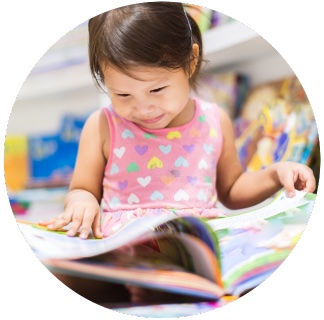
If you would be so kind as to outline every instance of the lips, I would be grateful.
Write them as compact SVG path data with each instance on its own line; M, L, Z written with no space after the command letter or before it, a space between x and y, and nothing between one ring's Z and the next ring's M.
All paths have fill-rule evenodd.
M146 124L153 124L159 122L164 116L164 114L163 114L159 116L154 118L144 119L140 121Z

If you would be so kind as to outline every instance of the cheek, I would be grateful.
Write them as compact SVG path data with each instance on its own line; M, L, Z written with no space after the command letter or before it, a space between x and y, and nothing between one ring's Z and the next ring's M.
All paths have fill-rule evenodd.
M117 101L116 99L112 99L111 101L114 111L120 116L124 118L126 118L130 117L131 113L131 108L126 104L128 103Z
M164 112L166 112L169 116L173 117L172 118L176 116L183 111L184 108L186 104L186 102L181 100L172 100L171 104L170 101L167 106L167 107L164 108Z
M132 113L126 109L121 109L121 108L116 111L117 110L115 110L118 115L123 118L127 120L132 120Z
M167 102L172 105L177 104L187 98L188 100L188 93L186 89L185 91L183 87L176 87L171 91L166 94L164 98L164 101Z
M165 108L168 112L172 114L176 114L182 111L183 108L187 105L189 96L189 92L188 94L184 89L183 91L179 90L179 91L173 93L173 95L168 97L168 98L165 104Z

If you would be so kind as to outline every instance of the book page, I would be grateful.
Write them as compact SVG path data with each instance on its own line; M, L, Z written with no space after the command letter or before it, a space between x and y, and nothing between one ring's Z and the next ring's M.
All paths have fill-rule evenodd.
M111 264L92 258L88 259L75 260L55 259L44 260L44 264L52 271L60 273L73 274L82 277L99 279L103 281L108 281L125 284L125 283L148 288L190 295L212 299L218 299L224 295L224 289L215 283L198 275L173 267L169 267L165 269L160 269L153 265L151 268L147 265L133 266L123 266Z
M311 196L305 195L302 200L295 205L293 201L289 204L294 204L292 208L288 209L290 205L281 206L277 211L278 203L275 203L274 210L270 212L271 215L263 215L261 220L259 214L251 216L255 220L249 219L239 223L232 223L232 226L227 228L213 229L218 238L221 254L221 258L222 276L224 287L230 294L239 295L246 290L252 289L268 278L281 264L289 255L302 235L311 214L313 200L307 200ZM277 201L284 201L279 197ZM306 204L299 206L306 200ZM245 214L249 217L249 212Z
M142 241L151 238L154 231L154 228L170 220L177 218L175 215L163 216L156 216L144 217L132 220L109 237L101 239L90 238L86 240L77 237L69 237L64 233L68 230L50 231L45 227L25 221L17 220L17 223L26 241L39 259L47 259L51 258L56 259L75 259L97 255L113 250L122 246Z
M213 282L219 284L222 288L222 282L220 266L219 262L216 258L214 253L211 250L204 242L199 239L195 237L183 234L175 235L175 237L180 240L185 247L187 252L191 257L195 274L199 275Z
M291 198L286 197L285 192L281 191L274 199L273 201L263 207L251 211L250 212L248 208L243 210L239 210L240 213L235 215L235 214L228 217L214 219L207 221L213 230L225 229L226 228L235 227L246 223L258 221L274 216L280 213L291 209L296 208L308 203L313 204L314 200L310 200L306 195L306 192L296 190L296 194L295 197ZM309 194L313 197L315 195Z

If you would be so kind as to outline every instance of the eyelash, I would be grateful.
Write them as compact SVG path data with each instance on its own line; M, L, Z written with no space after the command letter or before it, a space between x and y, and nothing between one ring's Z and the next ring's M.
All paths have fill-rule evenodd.
M155 93L160 91L164 89L166 87L162 87L160 88L159 88L149 91Z
M160 87L162 88L158 88L150 91L150 93L155 93L159 92L165 88L167 87ZM128 94L116 94L120 97L127 97L131 95Z

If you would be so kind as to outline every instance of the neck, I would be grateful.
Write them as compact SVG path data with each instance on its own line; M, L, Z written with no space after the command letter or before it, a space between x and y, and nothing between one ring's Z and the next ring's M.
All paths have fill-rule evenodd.
M195 104L193 99L189 98L187 103L183 110L179 113L179 115L172 120L167 127L169 128L174 127L176 127L184 125L188 123L193 119L195 112Z

